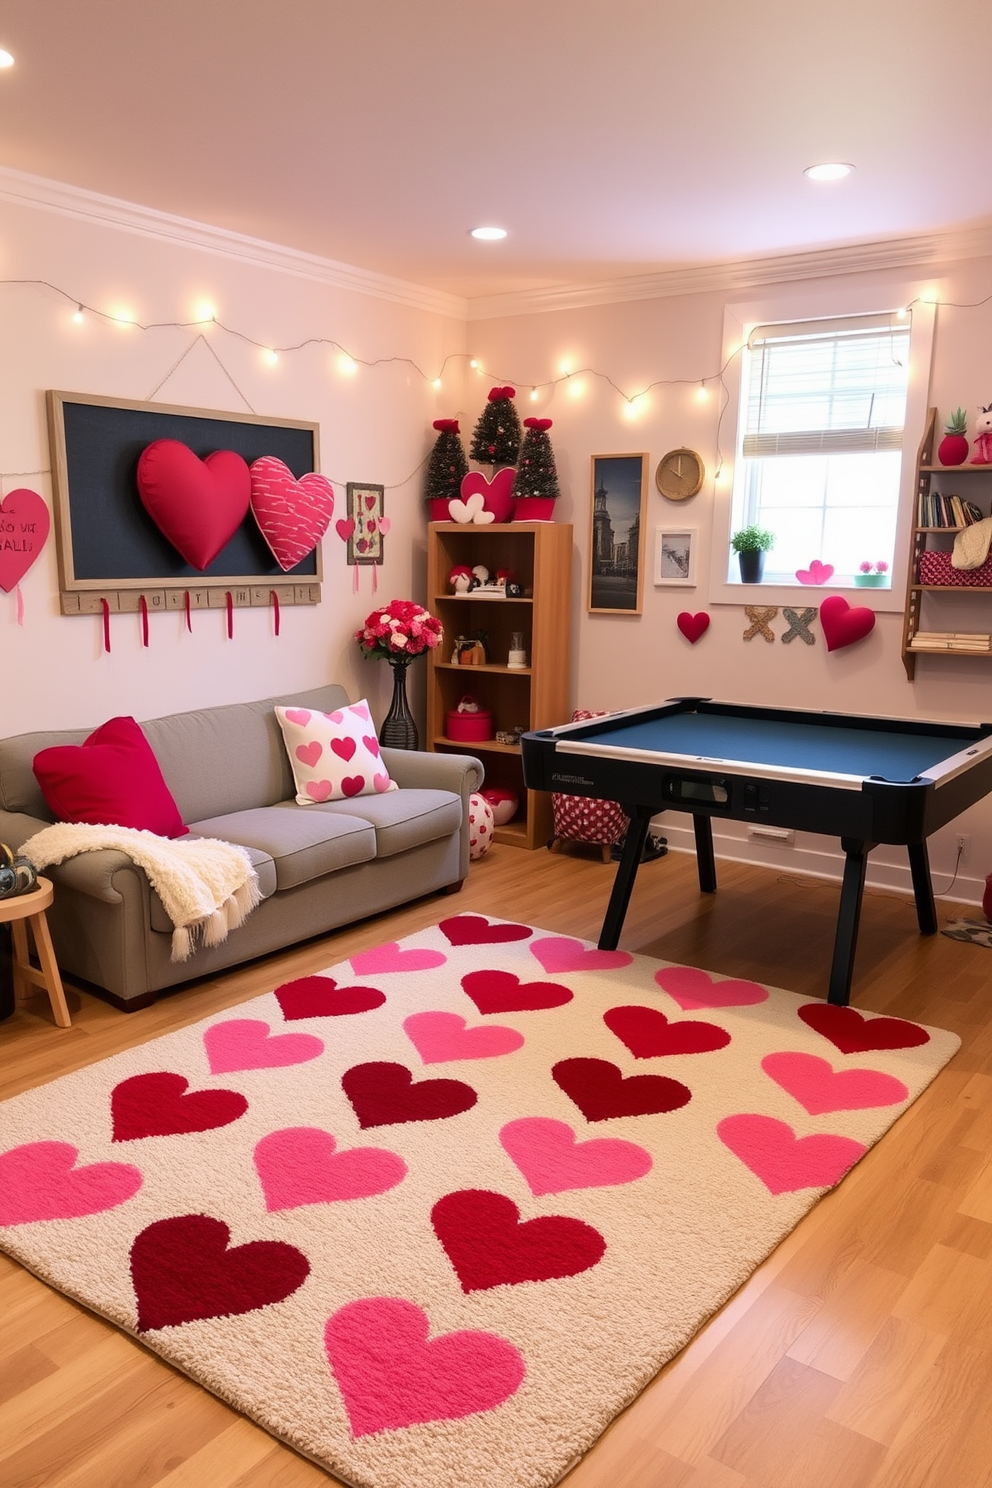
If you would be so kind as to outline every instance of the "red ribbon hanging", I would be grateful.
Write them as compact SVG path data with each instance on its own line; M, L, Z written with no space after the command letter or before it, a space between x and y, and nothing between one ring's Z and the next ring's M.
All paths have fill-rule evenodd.
M270 590L270 597L274 613L274 633L277 638L280 633L280 607L278 595L275 590Z
M23 626L24 620L24 607L22 591L19 583L15 587L16 611L16 622L19 626Z
M148 648L149 642L148 611L146 597L142 594L139 598L139 603L142 625L142 643L143 647Z
M103 629L104 649L106 653L110 653L111 649L110 624L110 612L109 603L105 597L100 600L103 618Z
M184 606L186 627L189 633L192 633L191 616L191 607L189 590L184 592Z
M233 639L233 599L231 591L226 591L226 598L227 620L227 629L228 639Z

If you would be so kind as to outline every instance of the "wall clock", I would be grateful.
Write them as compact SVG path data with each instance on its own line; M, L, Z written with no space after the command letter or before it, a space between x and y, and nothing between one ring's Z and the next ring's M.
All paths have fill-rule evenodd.
M691 449L683 447L669 452L663 456L656 470L656 485L661 494L669 500L680 501L693 497L701 488L705 474L705 467L699 454Z

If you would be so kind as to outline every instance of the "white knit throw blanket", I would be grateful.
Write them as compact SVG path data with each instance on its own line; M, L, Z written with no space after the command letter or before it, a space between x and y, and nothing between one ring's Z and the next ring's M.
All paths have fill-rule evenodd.
M181 962L189 959L199 937L206 947L224 942L230 930L237 927L261 900L257 876L246 849L220 840L206 838L168 839L145 830L113 826L58 823L40 830L19 849L39 871L81 853L107 849L121 850L143 869L174 926L171 960Z

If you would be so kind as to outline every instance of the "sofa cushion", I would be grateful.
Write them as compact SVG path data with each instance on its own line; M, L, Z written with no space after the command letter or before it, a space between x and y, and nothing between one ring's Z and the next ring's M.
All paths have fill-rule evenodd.
M380 754L378 741L367 700L328 712L296 707L276 707L274 711L282 732L296 787L296 801L303 806L396 790Z
M96 825L112 825L150 831L160 836L176 838L188 832L154 754L139 724L130 716L109 719L80 744L62 744L40 750L33 758L33 770L50 809L60 821Z
M259 849L274 860L277 890L291 888L339 869L371 860L376 856L376 838L372 824L353 815L340 814L330 818L325 814L316 815L291 800L276 805L254 808L190 823L190 830L201 836L214 837L246 847Z
M360 815L372 825L375 833L377 857L387 857L458 832L462 818L462 803L459 795L443 790L410 788L375 796L364 796L351 802L325 802L313 809L325 818L348 813L353 816Z

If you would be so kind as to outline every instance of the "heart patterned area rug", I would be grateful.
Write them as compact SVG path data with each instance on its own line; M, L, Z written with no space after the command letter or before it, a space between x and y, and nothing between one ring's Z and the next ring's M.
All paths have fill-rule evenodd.
M804 1215L886 1131L959 1047L953 1034L555 935L520 924L464 913L29 1092L0 1105L0 1246L47 1282L101 1314L340 1479L363 1488L543 1488L556 1482Z

